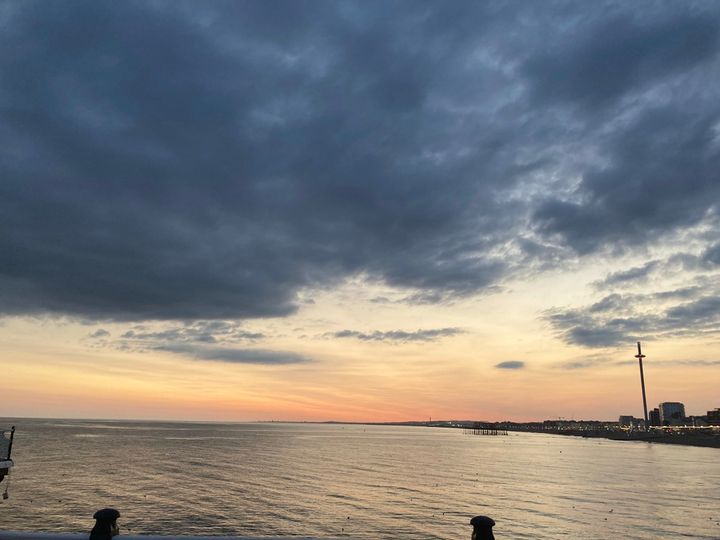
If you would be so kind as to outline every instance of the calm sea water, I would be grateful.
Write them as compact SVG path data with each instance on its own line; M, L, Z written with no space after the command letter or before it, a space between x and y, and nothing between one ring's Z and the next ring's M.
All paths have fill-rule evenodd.
M10 498L0 503L0 529L86 532L92 527L92 512L109 505L122 511L121 528L125 534L299 535L342 536L363 539L470 539L469 518L482 513L495 518L497 539L720 538L720 450L532 434L513 434L498 437L464 435L461 430L401 427L283 424L224 424L33 420L4 420L18 426L13 454L17 465L10 478Z

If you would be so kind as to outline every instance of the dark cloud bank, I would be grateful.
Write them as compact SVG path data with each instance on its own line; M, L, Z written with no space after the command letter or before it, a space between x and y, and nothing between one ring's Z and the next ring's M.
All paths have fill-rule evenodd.
M719 67L720 5L713 3L603 3L357 2L24 2L6 2L0 14L0 306L3 315L50 313L93 319L235 319L286 315L298 309L296 293L305 286L329 285L360 273L407 291L410 298L434 301L486 291L519 268L527 270L563 259L650 243L702 223L715 227L720 196ZM633 318L613 319L591 332L567 313L553 316L570 341L586 344L615 342L634 328ZM714 296L666 313L667 319L686 320L716 308ZM650 270L643 267L609 279L620 282ZM707 252L707 265L719 261L717 249Z

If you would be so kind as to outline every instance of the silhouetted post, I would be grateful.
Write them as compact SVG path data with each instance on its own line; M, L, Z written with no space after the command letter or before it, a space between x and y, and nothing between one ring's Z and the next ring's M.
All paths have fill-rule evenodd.
M12 426L11 429L10 437L7 454L7 457L8 461L11 457L11 454L13 443L14 438L15 426Z
M640 373L642 393L645 425L645 431L649 431L649 420L646 399L645 383L644 380L643 364L642 360L647 355L643 355L641 351L641 343L637 341L638 354L634 356L638 358L639 362Z
M476 516L470 520L470 524L473 526L473 530L471 540L495 540L492 530L492 528L495 524L494 520L486 516Z
M106 508L96 511L93 517L96 521L95 525L91 531L89 538L89 540L110 540L119 534L119 528L117 524L117 520L120 516L120 512L112 508Z

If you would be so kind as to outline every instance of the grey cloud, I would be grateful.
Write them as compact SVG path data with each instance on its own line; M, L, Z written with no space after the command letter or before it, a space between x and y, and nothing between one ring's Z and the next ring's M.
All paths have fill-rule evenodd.
M229 3L177 7L175 3L76 2L66 6L16 2L0 42L3 104L2 161L6 173L0 192L4 222L10 225L2 238L0 304L5 313L49 312L120 320L266 317L288 315L298 309L297 291L305 286L332 284L361 271L400 288L437 290L452 295L472 294L500 277L505 265L487 254L497 235L493 224L479 214L493 212L486 193L503 180L481 164L503 168L489 147L466 157L453 157L454 145L484 137L485 130L459 128L427 102L431 92L439 98L450 90L435 70L445 64L446 75L455 78L460 67L446 64L446 57L471 55L471 32L439 52L420 42L404 42L411 33L441 44L450 28L435 27L435 38L423 32L436 23L408 3L408 15L389 18L358 3L356 17L334 4L303 4L289 29L290 4L254 2L241 9ZM435 153L447 155L440 162L424 156ZM476 17L470 3L463 10Z
M602 326L578 326L568 329L565 335L566 339L569 343L582 345L589 347L604 347L618 345L629 340L628 335L629 329L625 328L625 321L614 320L606 323Z
M664 303L683 300L688 300L702 295L708 292L708 288L697 285L692 285L675 289L644 293L623 294L615 293L609 294L598 301L588 306L585 310L590 314L611 313L617 316L621 314L627 314L632 313L639 308L641 309L645 306L652 306L657 310L660 303Z
M101 346L111 347L123 351L146 352L156 351L167 352L192 359L232 363L278 365L302 363L311 362L309 358L293 352L251 348L245 346L264 338L264 333L246 331L238 324L232 321L213 320L188 322L181 324L138 324L123 332L118 338L110 340L103 339L98 342ZM109 332L99 330L90 336L96 338L102 338L109 336Z
M601 365L608 365L613 363L606 358L596 357L584 357L559 364L557 367L567 370L576 370L597 367Z
M265 338L263 333L244 330L238 323L216 320L214 321L199 321L189 322L182 325L168 326L166 325L159 329L150 329L145 325L136 325L122 334L119 339L134 341L138 343L147 342L201 342L205 343L234 342L246 340L252 341Z
M102 338L110 336L110 332L104 329L98 329L91 333L90 333L88 337L93 338Z
M710 4L544 4L309 2L110 2L94 0L67 3L7 1L0 40L0 315L66 314L85 320L233 320L290 315L303 306L303 289L332 286L358 274L398 289L408 304L436 303L499 290L508 276L563 264L567 257L655 240L712 218L718 195L719 148L714 134L718 115L717 6ZM131 340L212 343L219 333L175 329L175 333L125 338ZM569 117L563 106L599 104L600 113L582 105ZM683 82L683 92L667 90Z
M581 104L588 107L599 107L609 104L633 90L644 87L669 75L689 70L716 55L719 31L718 20L696 15L680 15L658 20L639 14L635 17L626 13L601 19L588 25L568 25L558 49L541 52L527 60L522 68L529 78L534 99L541 102L553 102L561 104ZM565 46L568 39L576 40L574 48ZM551 37L548 41L551 47L557 43Z
M705 262L710 263L714 265L720 265L720 243L716 243L705 251L702 258Z
M426 341L431 341L445 337L454 336L466 332L460 328L448 327L450 328L428 329L421 329L414 331L404 331L400 330L388 331L374 331L369 333L350 330L342 330L325 335L328 337L343 338L353 338L365 341L388 341L403 342Z
M605 297L599 301L589 306L588 311L592 313L607 312L611 311L616 312L624 308L628 302L628 298L618 294L612 294Z
M597 368L603 366L637 366L637 360L630 359L622 360L593 357L587 357L559 364L557 368L568 370L575 370ZM694 367L706 367L720 365L720 360L685 359L671 360L656 360L649 358L643 361L647 369L651 369L654 367L675 367L679 366Z
M500 369L513 370L524 369L526 366L524 361L504 361L495 365L496 368Z
M624 353L614 358L591 356L577 359L559 364L557 368L568 370L573 370L603 367L630 366L637 366L638 362L632 358L636 352L629 346ZM691 359L675 360L655 360L651 356L643 361L646 368L652 369L652 367L673 367L677 366L702 367L720 365L720 361L714 360ZM618 360L624 356L629 359ZM646 347L643 351L647 352Z
M559 334L562 340L570 344L588 347L611 347L630 341L646 328L642 318L621 318L616 316L613 307L618 299L614 295L609 303L606 299L586 308L572 309L555 309L546 311L543 316ZM603 309L592 310L593 306L603 305Z
M155 351L163 351L198 359L232 362L280 364L306 361L291 353L278 352L275 356L273 350L267 353L267 361L263 362L265 352L260 352L257 356L251 356L260 349L247 348L247 344L253 344L265 337L262 333L249 331L232 321L215 320L211 321L197 321L174 324L165 323L135 324L115 338L108 340L110 333L100 329L88 336L96 341L96 345L124 351L144 352Z
M678 289L653 293L649 296L653 299L660 301L671 299L689 299L701 295L703 291L703 287L697 286L689 286Z
M637 282L647 279L650 273L658 267L658 261L651 261L641 266L635 267L630 269L609 274L606 278L595 284L596 288L601 289L605 287Z
M589 306L571 309L554 309L546 311L543 316L558 333L561 339L567 343L593 348L603 348L631 344L640 339L668 337L695 336L720 333L720 289L709 287L692 286L679 289L627 295L612 294Z
M448 295L441 292L433 291L430 292L426 291L413 294L405 297L399 300L400 303L411 305L418 305L437 304L442 303L448 300Z
M663 360L654 360L650 359L648 360L644 360L644 364L651 366L671 367L675 366L704 367L720 365L720 360L687 359ZM617 365L637 365L637 361L630 360L616 362Z
M720 167L720 146L714 142L714 125L720 118L720 106L709 110L700 111L673 109L647 110L629 127L616 133L611 144L606 149L609 165L588 168L574 196L583 202L557 199L546 201L534 212L534 220L541 235L560 238L580 254L588 253L611 247L615 249L650 241L670 231L696 225L711 212L720 193L716 172Z
M701 325L703 328L709 324L720 322L720 296L706 296L690 302L676 306L668 310L666 314L669 320L674 321L679 321L681 324L689 326L694 325Z
M310 362L311 360L299 354L290 352L259 349L241 349L217 347L203 347L195 345L175 345L155 346L154 350L169 352L197 360L217 361L221 362L243 364L276 365L298 364Z
M720 365L720 360L703 360L688 359L684 360L675 360L658 362L662 365L672 365L691 366L698 367L713 366Z

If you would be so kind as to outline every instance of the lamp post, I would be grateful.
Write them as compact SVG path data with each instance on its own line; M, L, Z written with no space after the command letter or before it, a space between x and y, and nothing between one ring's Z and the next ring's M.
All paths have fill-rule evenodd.
M642 392L643 404L644 417L645 423L645 431L649 431L649 421L647 407L645 385L644 379L643 364L643 359L646 355L642 354L641 347L641 343L637 341L638 354L634 356L639 359L640 376Z

